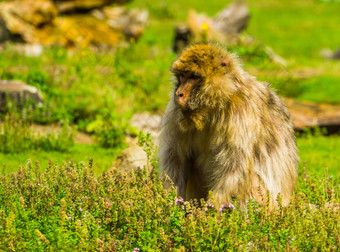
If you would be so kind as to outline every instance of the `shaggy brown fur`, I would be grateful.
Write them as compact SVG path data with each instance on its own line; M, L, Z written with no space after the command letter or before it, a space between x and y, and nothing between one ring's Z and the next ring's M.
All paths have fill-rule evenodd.
M211 44L199 44L188 48L182 54L172 65L172 70L176 78L172 95L161 124L160 161L161 173L165 172L172 180L177 188L177 194L186 200L203 198L207 199L211 190L214 198L219 205L231 202L233 197L237 197L240 202L242 209L246 208L247 199L251 198L263 204L268 191L272 197L271 206L275 208L277 195L281 194L283 204L287 205L295 187L297 176L297 169L298 159L296 144L290 116L286 108L276 94L269 88L267 83L260 82L242 70L235 56Z

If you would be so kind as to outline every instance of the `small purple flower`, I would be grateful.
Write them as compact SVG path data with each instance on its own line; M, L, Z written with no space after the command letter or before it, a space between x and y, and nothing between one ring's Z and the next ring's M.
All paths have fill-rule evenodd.
M134 248L133 252L137 252L141 250L138 248Z
M186 208L187 202L184 202L182 209L185 210Z
M206 206L208 208L215 208L214 204L210 203L207 203Z
M223 205L222 205L220 209L220 212L230 212L234 210L235 210L235 206L231 203Z
M175 203L176 205L180 205L185 204L184 200L182 199L180 199L176 198Z

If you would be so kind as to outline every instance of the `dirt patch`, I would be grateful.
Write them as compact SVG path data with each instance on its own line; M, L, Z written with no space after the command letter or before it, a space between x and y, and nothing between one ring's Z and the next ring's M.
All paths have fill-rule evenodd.
M43 125L33 124L30 126L30 130L37 132L41 135L43 135L43 136L49 133L51 133L58 134L62 129L62 127L58 125ZM77 131L76 135L75 136L75 143L82 144L93 144L94 142L93 138L89 135L85 133Z

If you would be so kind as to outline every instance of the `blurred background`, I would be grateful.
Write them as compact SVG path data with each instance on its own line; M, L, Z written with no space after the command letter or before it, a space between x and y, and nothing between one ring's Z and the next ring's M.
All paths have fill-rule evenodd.
M305 166L310 172L321 173L327 172L339 176L340 146L340 41L340 0L263 1L251 0L240 2L213 0L207 1L95 0L13 0L0 2L0 166L4 173L15 171L30 160L40 160L41 167L46 167L49 160L60 163L71 160L76 163L87 162L92 156L97 174L114 167L123 170L142 164L146 157L136 146L138 130L151 131L151 137L157 145L158 124L167 103L171 85L170 65L186 45L198 42L213 42L238 55L245 70L263 81L267 81L286 102L293 117L301 159L300 174Z

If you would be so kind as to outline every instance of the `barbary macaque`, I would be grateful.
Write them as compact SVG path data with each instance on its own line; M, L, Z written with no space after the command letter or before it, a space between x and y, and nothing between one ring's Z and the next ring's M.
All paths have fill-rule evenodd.
M234 55L213 44L196 44L186 49L173 64L171 69L175 77L173 92L162 120L159 156L160 162L161 174L166 173L173 182L177 189L177 194L185 200L198 199L203 198L210 201L209 190L218 206L232 202L233 197L238 198L241 209L246 210L248 199L252 199L261 204L265 203L269 193L271 207L277 206L276 197L281 194L282 205L287 205L293 193L297 178L297 168L299 160L292 123L288 110L279 98L270 88L267 83L261 82L243 70Z

